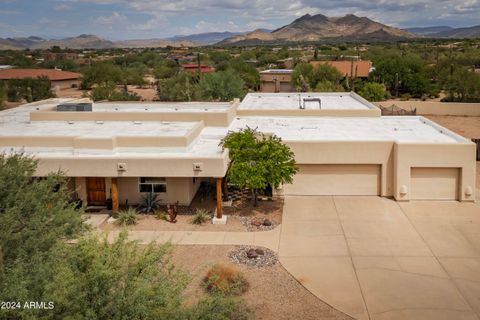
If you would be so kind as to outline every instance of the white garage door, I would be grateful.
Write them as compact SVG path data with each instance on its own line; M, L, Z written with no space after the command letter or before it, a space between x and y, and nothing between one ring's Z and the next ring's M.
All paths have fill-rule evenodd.
M299 165L299 171L294 177L293 183L285 186L285 195L380 195L380 177L381 173L379 165L331 165Z
M416 200L454 200L458 199L458 192L459 172L459 168L411 168L411 199Z

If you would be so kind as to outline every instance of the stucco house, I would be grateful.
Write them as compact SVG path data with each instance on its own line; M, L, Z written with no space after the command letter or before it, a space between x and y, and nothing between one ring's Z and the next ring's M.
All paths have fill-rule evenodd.
M66 71L55 69L28 69L12 68L10 69L6 69L0 70L0 80L20 79L29 78L47 77L51 82L51 87L53 91L62 89L66 89L79 86L82 78L82 74L74 72Z
M214 179L221 199L223 181L229 165L228 150L222 150L218 143L229 131L249 127L278 135L294 151L299 170L292 184L285 185L275 193L287 195L369 195L392 197L398 201L421 200L444 200L475 201L475 144L423 117L382 117L380 109L354 93L249 93L242 102L236 100L230 103L192 102L187 103L159 102L119 102L80 104L83 100L52 99L29 104L0 112L0 152L23 152L40 160L36 175L41 176L60 169L71 178L71 186L88 205L104 205L107 198L114 198L114 209L120 203L136 204L146 192L155 191L165 203L190 204L203 180ZM217 210L222 211L222 202L217 201Z

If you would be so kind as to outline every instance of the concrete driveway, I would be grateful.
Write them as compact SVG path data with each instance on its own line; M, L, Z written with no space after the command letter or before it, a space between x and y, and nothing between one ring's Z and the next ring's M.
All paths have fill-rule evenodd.
M281 264L308 289L328 304L358 319L424 319L447 320L480 319L480 208L479 204L451 202L420 202L400 203L380 197L300 196L286 197L280 239L279 252Z

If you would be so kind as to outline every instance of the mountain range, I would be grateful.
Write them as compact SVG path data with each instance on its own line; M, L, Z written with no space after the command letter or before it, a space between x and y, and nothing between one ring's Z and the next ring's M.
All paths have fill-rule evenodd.
M360 17L350 14L340 17L330 17L320 14L314 15L306 14L287 25L270 32L266 32L259 30L225 39L217 45L236 45L271 42L317 41L331 39L354 40L384 40L386 41L404 38L416 38L414 34L405 30L388 26L377 22L365 17Z
M289 24L275 30L258 29L250 32L214 32L185 35L181 35L163 39L106 40L95 35L82 34L76 37L70 37L62 39L46 39L34 36L10 38L0 38L0 50L45 49L55 46L76 49L138 48L151 47L190 47L208 45L226 46L241 45L256 45L264 43L319 41L393 41L401 39L408 39L421 37L432 38L480 38L480 25L463 28L454 28L447 26L422 27L401 29L382 24L366 17L360 17L350 14L340 17L329 17L320 14L314 15L306 14Z

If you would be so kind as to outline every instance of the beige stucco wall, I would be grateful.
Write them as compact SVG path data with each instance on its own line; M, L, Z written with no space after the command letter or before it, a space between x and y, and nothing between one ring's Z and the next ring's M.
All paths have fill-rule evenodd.
M78 79L72 79L70 80L57 80L51 81L51 86L52 90L55 90L72 88L73 85L79 86L81 81Z
M377 102L376 105L384 107L389 107L394 104L399 107L408 111L416 108L417 112L417 115L442 115L465 116L480 116L480 103L447 103L432 101L402 101L390 100L392 101Z
M238 116L292 116L299 117L306 116L339 117L377 117L381 116L381 110L376 108L374 109L242 109L237 112Z

